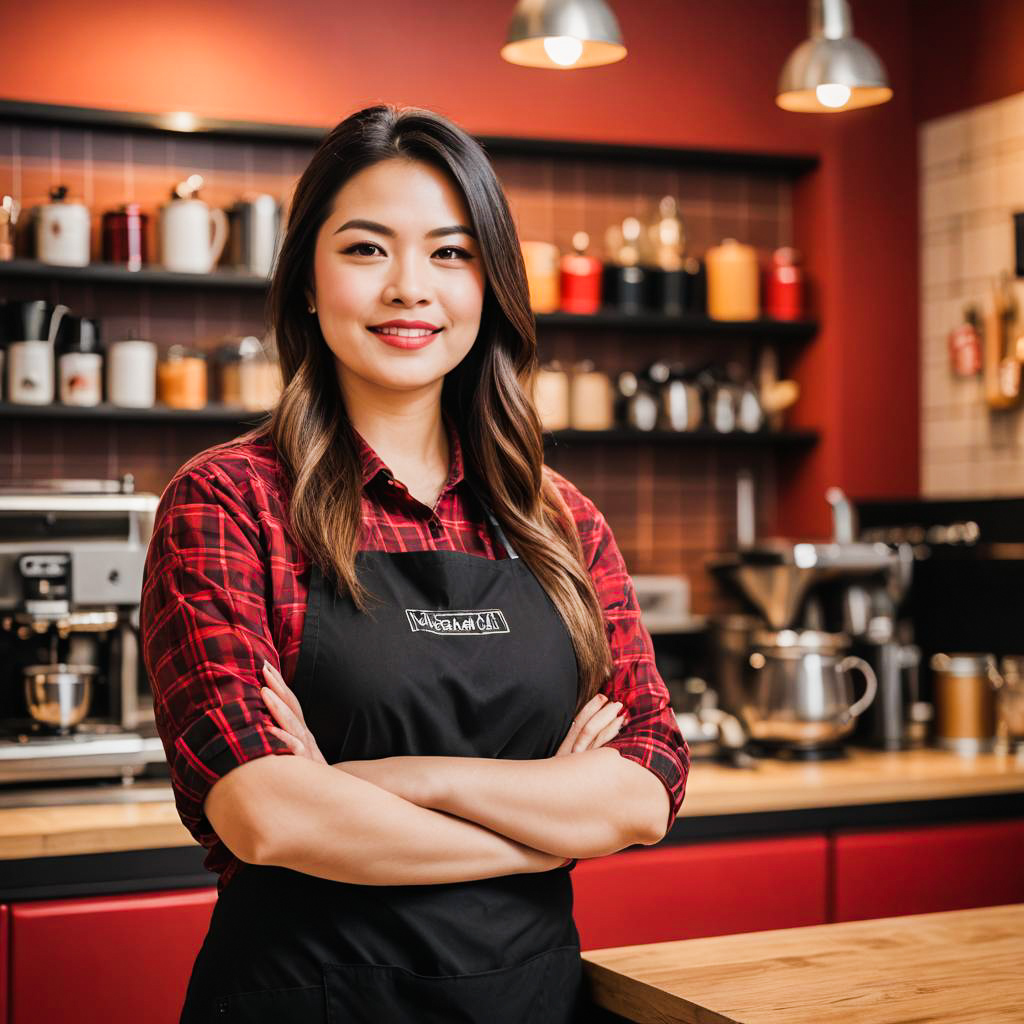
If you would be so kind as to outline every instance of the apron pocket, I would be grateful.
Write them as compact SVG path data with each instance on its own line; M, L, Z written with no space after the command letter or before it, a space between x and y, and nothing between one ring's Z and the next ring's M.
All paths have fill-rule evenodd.
M480 973L444 976L424 976L394 965L352 964L323 964L328 1024L508 1024L570 1024L576 1009L583 966L578 946L564 946L542 952L517 965Z
M324 991L322 986L261 990L216 997L212 1000L212 1009L209 1020L218 1024L303 1024L318 1024L325 1019Z

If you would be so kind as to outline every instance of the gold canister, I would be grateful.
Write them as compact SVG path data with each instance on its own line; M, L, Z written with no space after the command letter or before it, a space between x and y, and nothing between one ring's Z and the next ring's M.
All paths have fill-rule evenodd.
M533 389L533 399L544 430L550 431L568 428L570 421L570 396L569 375L557 360L540 366L535 375Z
M542 241L520 241L527 278L531 308L534 313L548 313L557 311L560 307L561 297L560 285L561 280L560 254L556 245Z
M595 369L595 363L590 360L584 360L574 364L570 381L570 424L572 428L584 430L606 430L614 427L614 388L609 376Z
M157 396L159 401L171 408L186 409L201 409L207 405L207 362L204 354L181 345L174 345L169 348L164 358L157 366Z
M755 248L731 238L725 238L720 245L709 248L706 253L707 299L708 314L711 318L726 320L750 320L759 318L759 265Z
M996 729L996 691L1001 683L992 654L981 653L938 653L932 659L935 713L935 739L938 746L965 754L971 754L991 750L994 744Z

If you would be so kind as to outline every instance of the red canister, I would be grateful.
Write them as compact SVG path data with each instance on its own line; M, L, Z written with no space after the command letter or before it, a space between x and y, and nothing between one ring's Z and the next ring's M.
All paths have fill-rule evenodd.
M560 309L564 312L583 314L593 314L600 310L602 298L602 276L603 268L600 261L585 255L589 242L589 237L586 232L580 231L573 235L572 243L575 251L562 257L560 267Z
M800 255L796 249L789 247L781 247L773 252L766 284L766 316L782 320L798 320L804 315L804 273L799 265Z
M139 270L146 261L148 214L142 212L139 203L127 203L117 209L105 212L102 217L102 257L104 261L125 266L130 270Z

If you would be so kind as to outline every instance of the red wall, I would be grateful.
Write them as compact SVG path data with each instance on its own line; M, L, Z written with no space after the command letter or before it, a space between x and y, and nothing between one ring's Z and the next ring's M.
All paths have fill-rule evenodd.
M426 6L409 0L391 0L365 5L299 0L224 0L215 6L187 0L163 10L119 0L96 6L65 0L38 0L19 11L17 45L7 46L0 70L0 97L133 110L189 110L203 115L328 125L366 104L381 100L436 108L476 133L814 153L822 162L798 195L796 237L816 286L822 333L801 359L799 374L805 393L800 418L824 432L819 448L796 463L783 491L780 531L828 533L825 486L838 483L854 496L916 493L918 485L918 350L916 130L911 98L912 13L922 12L908 0L854 0L855 30L885 61L897 97L884 107L831 116L789 115L773 105L774 85L787 54L806 34L806 0L631 0L614 3L630 55L618 65L568 74L511 67L498 57L512 0L451 0Z

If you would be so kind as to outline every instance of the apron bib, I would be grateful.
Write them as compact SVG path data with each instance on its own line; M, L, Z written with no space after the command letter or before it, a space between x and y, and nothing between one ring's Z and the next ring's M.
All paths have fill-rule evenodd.
M219 897L190 981L181 1022L372 1024L527 1024L570 1024L578 1010L582 966L567 868L447 884L378 886L334 882L279 867L243 865ZM478 489L471 485L508 557L497 560L455 551L358 552L359 579L377 599L364 615L313 566L303 635L292 687L320 749L329 763L406 755L533 759L551 757L570 728L577 697L578 665L568 632L545 590L511 546Z

